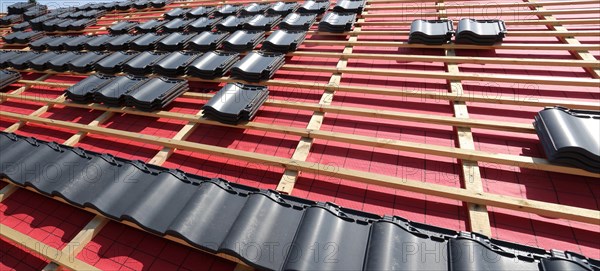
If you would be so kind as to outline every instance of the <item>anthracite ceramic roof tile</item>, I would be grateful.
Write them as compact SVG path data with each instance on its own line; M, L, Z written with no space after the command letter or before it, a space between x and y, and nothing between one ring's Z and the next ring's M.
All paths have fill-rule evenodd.
M167 37L167 35L152 33L147 33L142 35L137 39L133 41L129 44L130 49L138 51L146 51L153 50L156 48L156 44L161 40L166 37Z
M432 45L437 45L446 43L450 41L454 33L453 26L453 22L450 20L422 20L418 19L413 21L411 25L408 42L411 43L427 44Z
M146 77L130 75L125 76L119 76L115 78L108 83L97 89L94 93L94 101L96 102L103 103L108 106L122 106L126 100L124 95L133 90L149 79Z
M298 13L321 14L325 13L329 8L330 6L330 2L328 1L324 1L306 0L297 10Z
M160 110L164 108L183 93L190 89L187 80L167 78L163 77L155 77L146 81L129 92L125 94L125 100L128 105L143 111L151 111ZM172 221L172 217L170 220L156 221L157 223ZM167 224L164 229L161 227L158 232L165 232ZM144 216L135 219L142 222ZM157 190L158 194L162 191L172 191L170 190ZM168 202L174 203L178 200L172 200ZM156 208L167 207L158 205ZM157 189L166 189L165 187L159 188ZM151 204L147 202L146 207ZM177 193L172 195L177 197ZM144 224L151 224L149 223L141 223Z
M248 51L253 49L260 43L264 40L265 32L256 30L238 30L230 35L227 39L223 41L223 49L229 51L234 51L239 52Z
M247 120L251 120L268 97L269 92L267 86L259 86L247 85L239 83L228 83L220 90L202 107L204 116L224 123L235 124L241 121Z
M299 6L299 4L295 2L277 2L273 4L266 10L267 15L268 14L276 14L281 15L283 16L296 11L296 10Z
M302 31L286 30L280 29L273 32L263 43L261 49L266 51L279 52L286 53L291 51L295 51L305 39L307 33L306 31Z
M171 20L177 18L181 18L185 16L191 9L187 8L178 8L180 7L172 9L164 14L164 17Z
M227 4L220 7L214 12L214 16L219 17L224 17L232 15L236 15L243 7L242 5L235 5Z
M213 18L205 17L201 17L199 18L198 18L188 25L188 31L199 32L212 30L215 25L223 18L217 17Z
M237 30L242 29L242 26L247 22L253 18L253 16L251 15L241 15L237 16L235 15L231 15L220 21L215 25L218 30L222 31L233 32Z
M152 0L151 2L151 6L154 8L162 8L169 4L173 3L175 1L173 0Z
M18 81L22 78L20 73L15 71L4 70L0 70L0 90L7 86L12 84Z
M316 14L307 14L291 13L285 17L279 25L279 29L296 30L301 30L308 31L313 24L315 23L316 19Z
M239 54L235 52L213 51L206 53L198 58L187 67L186 73L188 76L201 78L209 80L224 76L230 69L239 59Z
M137 75L144 75L152 73L152 69L153 65L163 59L169 53L163 52L158 52L146 51L141 53L135 57L129 60L127 63L123 64L123 71L129 73Z
M31 28L31 24L28 22L24 22L16 24L15 24L11 26L11 29L13 32L24 31L30 28Z
M12 14L10 15L5 16L1 18L0 19L0 25L9 25L23 21L23 16L20 14Z
M22 53L21 50L4 50L0 51L0 69L10 67L9 61L14 57Z
M334 204L317 202L228 182L221 179L213 179L85 150L8 133L0 132L0 149L4 150L0 158L0 175L17 185L30 187L45 195L61 197L74 206L92 208L109 218L128 221L156 234L174 236L187 241L193 246L214 253L223 253L237 257L253 267L262 270L355 270L474 271L486 270L503 271L525 270L530 271L590 271L600 269L600 261L573 252L551 251L488 238L480 234L454 231L409 221L400 217L385 217L339 207ZM44 169L50 166L67 169L71 172L78 173L93 169L107 174L62 174L50 181L43 170L24 171L19 169L26 168Z
M41 53L32 51L26 51L28 52L23 52L18 54L14 56L8 60L9 65L14 68L20 70L24 70L29 68L29 61L34 58L38 57L42 54Z
M129 46L131 42L139 38L140 36L141 35L124 34L113 37L106 45L107 50L112 51L121 51L128 50L130 46Z
M78 56L75 52L67 51L66 52L58 53L56 57L49 61L48 60L47 66L54 71L59 72L64 72L69 70L69 66L68 63L73 60Z
M133 6L133 2L129 1L120 1L122 2L117 2L116 9L118 10L125 11L131 9Z
M121 21L117 23L108 27L108 32L112 34L126 34L132 31L139 23L132 21Z
M115 52L106 57L99 61L94 65L94 71L110 74L114 74L118 73L122 71L123 65L133 58L140 54L139 52L134 52L128 51L130 52L119 51L121 52Z
M281 16L279 15L269 15L257 14L249 20L242 25L244 29L269 31L278 24L281 20Z
M52 19L42 22L42 28L41 30L49 32L53 32L56 31L56 26L61 23L65 21L67 21L70 19L55 18L53 19Z
M33 30L42 31L43 29L43 23L48 20L55 18L56 17L48 14L45 15L41 16L33 19L29 21ZM4 18L0 18L0 20L2 19Z
M285 55L281 53L275 52L254 51L248 54L233 66L231 74L231 77L251 82L257 82L269 79L285 62Z
M205 31L191 38L188 43L188 49L204 52L217 49L221 44L230 34L226 32L219 32Z
M265 12L271 5L270 3L250 3L246 5L240 10L240 15L250 15L261 14Z
M203 6L199 6L187 12L185 15L188 18L194 18L209 17L216 11L216 7Z
M360 14L362 13L365 4L365 0L342 0L335 3L337 4L333 7L333 11L336 12L343 13L348 12Z
M89 40L84 44L84 48L91 51L101 51L106 50L106 47L109 41L110 42L115 36L113 35L99 35L94 37Z
M79 35L81 36L76 36L70 39L63 42L63 45L64 49L71 51L76 51L83 50L84 46L85 47L86 42L93 38L93 36L83 35Z
M8 6L7 9L8 15L18 14L22 14L28 10L28 9L33 7L37 5L36 4L35 2L18 2Z
M13 32L7 35L2 37L6 43L11 44L27 44L33 41L43 38L46 34L44 32L36 31L21 31L17 32Z
M183 32L187 30L187 26L193 22L194 20L192 19L176 18L166 23L162 26L162 30L167 33L179 32Z
M148 0L138 0L133 3L133 7L138 10L142 10L150 7L150 1Z
M51 51L52 52L47 52L29 61L29 67L35 70L40 71L44 71L50 68L49 67L48 65L49 61L59 56L60 53Z
M161 30L163 25L169 21L165 20L161 20L153 19L137 25L134 28L137 33L152 33L157 32Z
M98 73L91 75L80 81L76 84L68 88L65 92L66 97L71 100L75 102L82 103L89 103L93 101L94 95L95 92L113 80L115 76Z
M323 17L319 23L318 31L327 32L342 33L351 30L353 26L356 19L356 13L345 13L329 12Z
M56 36L51 40L47 41L45 47L49 50L61 50L65 49L65 43L69 41L74 38L71 36Z
M48 10L48 7L45 5L37 5L35 6L30 8L26 10L27 11L23 13L23 19L27 21L32 19L46 14Z
M93 69L95 64L99 61L108 56L111 53L101 52L77 52L78 57L72 60L68 63L69 69L74 72L83 73L91 72Z
M68 30L71 31L81 31L85 29L85 28L96 24L97 22L97 20L93 18L83 18L85 19L80 19L73 22L69 25Z
M507 32L506 26L502 20L484 20L466 19L466 18L460 20L457 28L455 42L458 43L468 44L489 45L502 41Z
M154 73L164 76L171 77L175 77L183 75L188 65L201 55L201 53L181 51L171 53L162 59L158 62L154 64L153 69Z
M187 34L176 32L177 33L172 33L168 35L159 41L156 45L156 49L158 50L171 51L182 50L186 47L189 40L193 38L196 34L191 33Z
M554 108L547 108L539 112L535 118L534 124L541 143L548 158L552 162L562 164L570 165L594 172L600 172L600 133L600 111L571 110L559 107Z

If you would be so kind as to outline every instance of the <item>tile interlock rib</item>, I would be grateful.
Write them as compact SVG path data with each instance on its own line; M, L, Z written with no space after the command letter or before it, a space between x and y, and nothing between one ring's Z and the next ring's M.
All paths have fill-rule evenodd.
M57 196L78 207L89 207L112 219L131 222L154 234L175 236L202 250L231 255L258 269L269 270L499 270L565 270L584 271L599 270L600 262L572 252L549 251L488 238L479 234L454 231L409 221L400 217L381 216L340 207L330 203L317 202L232 183L219 179L211 179L136 161L132 161L68 146L2 132L0 136L0 148L4 151L0 160L1 176L20 186L30 187L44 195Z

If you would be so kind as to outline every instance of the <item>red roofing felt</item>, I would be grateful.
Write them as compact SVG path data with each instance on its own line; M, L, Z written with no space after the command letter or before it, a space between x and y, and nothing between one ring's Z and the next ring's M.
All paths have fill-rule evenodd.
M291 194L317 201L330 201L342 206L379 214L396 215L415 221L462 231L469 231L467 210L463 202L303 172ZM78 255L78 259L105 270L199 270L234 270L235 263L111 221ZM457 187L461 187L461 164L457 159L315 139L307 160L311 162ZM600 180L596 179L488 163L479 163L484 190L491 193L599 210ZM573 251L594 258L600 257L600 229L597 225L552 218L488 206L493 238L540 247ZM0 223L60 250L95 216L67 204L21 189L0 203ZM438 125L327 113L320 130L452 147L458 146L457 134L452 126ZM275 189L285 169L178 149L162 166L210 177L218 177L234 182L266 189ZM295 152L300 136L199 124L187 141L289 158ZM487 94L492 97L551 98L593 102L600 100L600 91L593 87L563 86L464 81L465 93ZM339 91L333 98L332 105L428 114L434 116L454 116L453 106L445 100L397 97ZM537 135L477 129L472 129L475 149L499 153L540 157L545 156ZM76 146L125 158L150 161L163 147L99 135L92 134L83 138ZM340 85L448 92L447 80L386 76L343 74ZM459 64L460 72L592 78L590 74L580 67L562 67L490 64ZM173 137L187 122L123 114L116 114L100 126L162 137ZM541 108L536 107L467 102L470 118L529 123ZM41 270L48 262L3 238L0 242L0 270ZM305 128L314 112L264 105L254 120L260 123ZM548 59L576 59L569 52L558 50L499 50L456 50L458 56L475 56ZM350 59L347 67L446 72L443 63ZM45 118L88 124L104 112L56 105L40 116ZM288 87L269 87L271 100L319 103L323 91ZM27 123L15 133L63 143L77 131ZM504 43L563 44L556 37L514 37L509 32L521 30L549 31L545 25L508 25L509 33ZM324 84L330 81L331 73L301 72L282 69L272 79ZM378 53L424 55L444 55L440 49L409 49L359 46L353 48L353 53ZM11 99L0 104L0 111L30 114L45 104ZM166 111L197 114L205 100L179 97ZM432 3L404 3L415 9L402 11L413 15L400 18L368 18L366 22L409 21L420 18L420 12L434 12L436 9L421 9ZM339 59L294 56L285 63L334 67ZM63 89L33 85L22 94L55 99L63 93ZM516 15L514 11L528 11L527 7L503 8L503 15L492 17L509 21L537 19L531 15ZM358 35L358 41L406 41L406 36ZM322 46L303 44L298 51L342 52L345 46ZM74 83L86 77L70 75L51 75L45 82ZM193 82L191 91L217 90L223 85ZM364 26L361 30L409 30L410 25L398 26ZM598 24L564 25L568 30L600 30ZM593 5L548 6L547 10L598 8ZM559 20L573 18L598 18L597 14L554 15ZM309 36L307 40L345 40L346 36ZM600 44L597 37L576 37L582 44ZM0 129L4 130L17 121L0 117ZM23 79L34 80L44 74L23 73ZM446 3L451 6L488 2L464 1ZM22 86L18 82L2 91L8 93ZM600 49L589 52L598 59ZM373 10L368 13L401 12ZM371 6L402 5L378 3ZM511 3L515 1L503 0L494 3Z

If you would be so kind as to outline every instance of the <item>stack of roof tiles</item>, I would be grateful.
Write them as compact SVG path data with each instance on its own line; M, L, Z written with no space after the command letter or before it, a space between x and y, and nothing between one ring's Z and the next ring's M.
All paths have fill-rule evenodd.
M503 40L507 32L504 21L500 20L478 20L465 18L460 20L457 28L455 42L465 44L490 45Z
M547 108L541 111L536 115L534 125L541 143L548 158L551 162L570 165L594 172L600 173L600 111L571 110L559 107Z
M243 23L243 28L247 29L256 30L270 31L273 28L281 21L281 16L279 15L270 15L258 14L256 15L255 15L249 20Z
M253 119L261 105L267 100L269 92L267 86L260 86L246 85L239 83L231 83L226 85L219 91L202 107L205 117L225 123L232 124L236 124L242 121L247 121Z
M317 202L279 193L201 176L68 146L4 132L0 132L0 176L19 186L30 187L44 195L63 198L69 204L82 208L93 208L103 216L119 221L127 221L155 234L179 237L195 247L213 253L222 253L239 258L252 267L263 270L406 270L473 271L477 270L510 271L518 270L539 271L583 271L600 270L600 261L576 253L543 249L492 239L477 233L461 232L410 221L398 216L383 216L338 206L332 203ZM68 168L75 172L85 172L91 168L102 169L104 174L60 174L50 180L44 170L22 170L22 168ZM314 254L315 244L335 253L315 258ZM267 252L250 254L239 244L251 244L252 248Z
M280 29L295 30L301 30L308 31L313 24L315 23L316 19L316 14L306 14L294 13L290 13L280 22L279 27Z
M164 52L151 51L147 51L139 54L128 61L123 65L123 71L131 74L140 75L144 75L151 74L153 70L154 65L168 55Z
M337 1L335 7L334 5L333 10L334 12L345 13L347 12L361 14L363 10L365 4L365 0L340 0L342 1Z
M265 36L265 32L258 30L238 30L225 39L222 44L224 50L239 52L250 51L263 41Z
M261 49L268 51L285 53L297 50L298 46L305 40L307 32L303 31L299 31L279 29L273 32L263 43Z
M231 74L233 78L239 79L250 82L258 82L266 80L272 77L277 70L284 64L285 60L284 54L276 52L254 51L248 54L233 66Z
M341 33L352 30L352 28L356 19L356 13L345 13L329 12L323 17L319 23L318 30L324 32Z
M154 73L160 75L170 77L175 77L183 75L185 73L186 69L194 60L200 56L200 54L195 52L185 51L177 51L170 54L154 64L153 69Z
M328 1L306 0L297 10L298 13L321 14L325 13L329 8L330 6L330 2Z
M273 4L266 10L267 15L268 14L272 14L285 15L295 12L299 6L299 4L295 2L277 2Z
M230 34L226 32L212 31L203 31L203 32L189 40L187 45L189 49L204 52L217 49L222 43Z
M124 95L126 104L140 110L149 112L159 110L164 108L183 93L189 90L189 86L187 80L176 79L161 77L156 77L148 80L139 86Z
M20 31L16 32L13 32L7 35L2 37L4 41L8 44L27 44L31 42L39 39L45 36L45 32L35 31Z
M187 67L186 74L189 76L196 77L209 80L224 76L239 59L239 54L234 52L216 51L211 51L204 54L193 62Z
M9 85L10 85L18 81L22 78L20 73L18 72L6 70L0 70L0 90L4 88Z
M411 25L408 42L411 43L434 45L447 43L451 40L454 33L453 28L453 22L450 20L425 20L417 19L412 22Z

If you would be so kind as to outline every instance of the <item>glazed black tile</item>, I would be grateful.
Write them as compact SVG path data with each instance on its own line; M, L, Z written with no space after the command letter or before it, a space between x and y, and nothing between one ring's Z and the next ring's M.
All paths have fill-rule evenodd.
M36 31L21 31L17 32L12 32L12 33L2 37L6 43L11 44L27 44L36 40L43 38L46 34L44 32Z
M228 83L212 97L202 108L204 112L204 116L224 123L232 124L236 124L240 121L251 120L268 97L269 92L266 86L261 86L247 85L239 83Z
M35 4L37 3L28 1L26 2L18 2L7 6L7 9L8 15L18 14L22 14L28 10L28 9L33 7L37 5Z
M134 28L137 33L155 33L161 30L162 30L162 26L169 21L153 19L137 25Z
M70 36L56 36L54 39L50 40L46 43L46 48L49 50L57 51L60 50L64 50L65 48L65 43L69 41L74 37Z
M189 86L186 80L161 77L156 77L148 80L136 87L126 94L124 96L127 104L143 111L151 111L160 110L167 106L175 99L188 90Z
M71 100L75 102L82 103L88 103L92 102L94 98L94 94L96 91L112 81L116 77L114 76L97 73L92 75L91 75L72 86L68 88L65 92L66 97Z
M115 38L115 36L113 35L97 35L84 43L84 48L91 51L101 51L106 50L107 45L111 40Z
M215 26L222 18L218 17L214 18L205 17L201 17L199 18L198 18L188 25L188 31L192 32L197 32L208 31L212 30Z
M159 61L168 54L164 52L151 52L147 51L141 53L128 61L123 65L123 71L131 74L138 75L144 75L152 73L152 69L153 65Z
M356 19L356 13L343 13L329 12L323 17L319 23L318 30L324 32L342 33L348 31L352 30L352 28Z
M269 31L277 25L281 20L281 16L279 15L269 15L257 14L248 21L243 24L243 29L258 30Z
M7 86L12 84L20 80L21 76L19 72L13 71L4 70L0 70L0 90Z
M266 12L268 14L274 14L283 15L281 16L287 15L296 11L296 10L299 6L299 4L295 2L276 2L267 9Z
M116 7L117 10L125 11L131 9L133 6L133 2L129 1L123 1L121 2L117 2Z
M201 53L180 51L181 52L174 52L168 55L155 64L153 68L154 73L159 75L171 77L175 77L180 76L184 74L187 66L200 56Z
M93 70L96 63L109 55L109 53L101 52L77 52L78 57L72 60L68 63L69 69L74 72L83 73L91 72Z
M111 34L126 34L132 31L138 24L137 22L129 21L121 21L108 27L108 32Z
M121 51L119 52L115 52L111 54L99 61L94 65L94 70L98 72L110 74L115 74L121 72L124 64L141 53L135 52L130 52Z
M23 16L20 14L12 14L0 18L0 25L2 25L4 26L13 24L18 23L23 21Z
M251 3L246 5L240 10L240 14L243 15L252 15L261 14L265 12L271 5L270 3Z
M285 56L284 54L276 52L254 51L248 54L234 65L231 70L231 77L234 78L244 80L250 82L257 82L267 80L284 64Z
M53 59L54 59L59 56L60 52L47 52L29 61L29 67L38 71L44 71L48 69L49 69L48 63Z
M324 1L306 0L297 10L298 13L311 14L322 14L326 12L329 9L330 3L329 1Z
M166 51L173 51L182 50L186 47L189 40L193 38L197 34L187 34L176 32L177 33L172 33L168 35L156 43L156 49Z
M507 32L506 27L503 20L478 20L465 18L460 20L457 28L455 42L458 43L468 44L485 45L490 45L503 40Z
M264 31L252 30L238 30L225 39L222 44L224 50L231 51L241 52L248 51L253 49L260 43L264 40L265 35Z
M342 13L348 13L346 12L361 14L363 10L365 4L365 0L342 0L337 2L333 8L334 13L335 12Z
M219 32L205 31L195 36L187 42L187 49L204 52L217 49L221 44L230 34L226 32Z
M235 15L231 15L220 21L215 25L218 30L222 31L233 32L239 29L242 29L243 25L247 22L252 19L253 15L241 15L239 16Z
M69 25L68 30L73 31L82 31L86 28L90 26L95 25L97 22L98 21L94 18L86 18L84 19L76 20Z
M285 53L297 50L301 43L305 40L307 32L306 31L302 31L286 30L280 29L273 32L263 43L261 47L262 50L274 52L280 52Z
M167 32L165 33L183 32L187 30L187 26L193 22L195 20L191 19L175 18L174 19L162 25L162 31Z
M138 0L133 3L133 7L138 10L141 10L146 9L150 7L150 1L148 0Z
M119 76L110 81L109 83L101 87L94 92L94 101L96 102L103 103L109 106L122 106L125 101L125 94L134 89L138 86L144 83L148 78L139 76L128 75L124 76Z
M110 51L125 51L129 49L130 45L130 43L139 38L140 36L141 35L121 34L123 35L114 36L106 45L106 49Z
M414 20L411 25L408 42L411 43L419 43L424 44L437 45L446 43L450 41L454 32L453 28L453 24L451 20Z
M165 6L170 4L174 2L174 0L152 0L150 3L153 8L164 8Z
M167 19L172 20L176 18L181 18L185 16L190 10L189 8L181 8L177 7L179 8L175 8L165 13L164 16Z
M232 15L237 15L237 13L244 7L241 5L235 5L228 4L221 6L214 12L214 16L217 17L226 17Z
M72 51L77 51L82 50L84 49L87 42L93 38L95 37L91 36L85 35L80 35L68 40L63 42L63 45L64 49Z
M147 34L140 35L139 38L131 42L130 42L129 46L131 50L142 51L146 51L153 50L156 48L156 44L162 39L166 37L167 35L152 33L145 33Z
M43 29L43 24L44 22L55 18L56 17L48 14L30 20L29 22L33 30L42 31ZM1 21L1 17L0 19Z
M46 50L47 48L47 42L48 42L54 39L56 37L51 36L47 36L37 40L30 43L29 46L32 50L41 51Z
M188 11L185 15L188 18L193 18L210 17L216 11L216 7L204 6L200 6L195 8Z
M1 69L5 68L10 67L9 61L13 58L17 56L22 53L21 50L1 50L0 53L0 67Z
M29 68L29 61L34 58L39 57L42 53L30 51L26 52L23 52L14 56L10 59L9 59L8 63L12 68L20 70L24 70Z
M295 30L299 30L308 31L313 24L315 23L316 19L316 14L308 14L292 13L288 15L280 22L279 27L280 29Z
M59 72L64 72L69 70L69 66L68 63L78 57L78 55L74 52L66 51L68 52L63 52L59 53L56 57L48 62L47 66L54 71Z
M0 131L0 175L15 184L33 188L43 194L57 196L75 206L93 208L108 218L128 221L156 234L179 237L195 247L214 253L222 253L236 257L253 267L262 270L439 270L549 271L560 270L584 271L598 270L600 261L574 253L555 250L551 251L488 238L479 234L453 231L413 222L399 217L390 218L339 207L328 203L319 203L232 183L219 179L210 179L143 163L6 133ZM48 175L44 169L50 167L64 169L71 174ZM88 174L100 171L104 174Z
M16 24L15 24L11 26L11 30L14 32L23 31L27 30L31 28L31 24L28 22L24 22Z
M189 76L196 77L209 80L224 76L230 69L239 59L239 54L234 52L215 51L211 51L204 54L193 62L187 67L186 74Z

